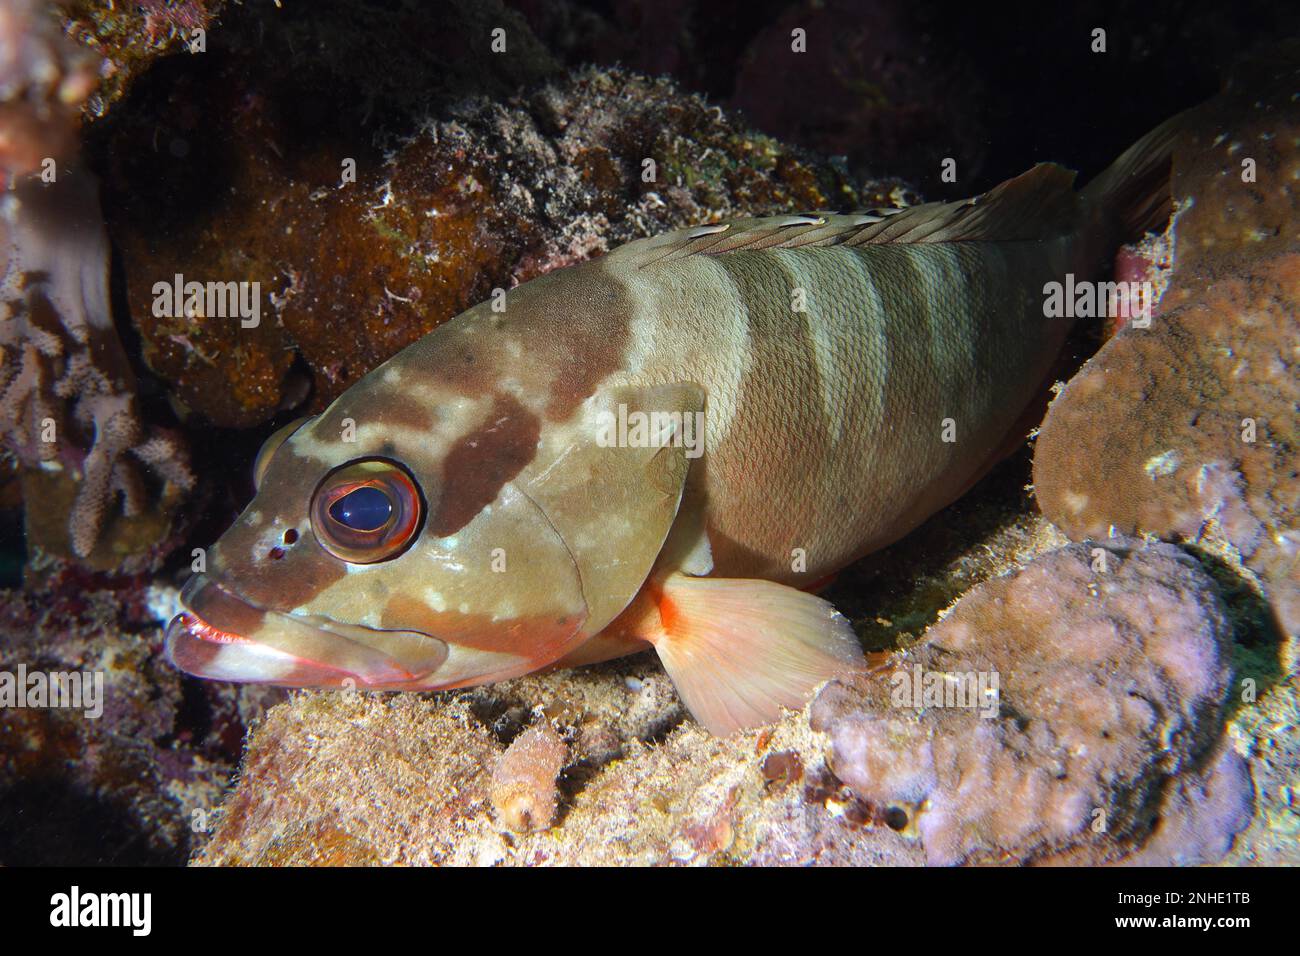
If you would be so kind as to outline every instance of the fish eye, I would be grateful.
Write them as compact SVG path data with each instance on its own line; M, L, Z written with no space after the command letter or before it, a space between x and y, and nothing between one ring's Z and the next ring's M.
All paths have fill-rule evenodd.
M347 493L333 502L329 509L329 514L332 519L355 531L376 531L386 524L394 510L393 503L386 490L372 485L365 485Z
M375 563L396 557L415 539L423 517L423 499L418 485L404 467L386 459L361 459L342 466L329 473L317 488L311 506L311 522L316 538L329 553L346 562L357 564Z

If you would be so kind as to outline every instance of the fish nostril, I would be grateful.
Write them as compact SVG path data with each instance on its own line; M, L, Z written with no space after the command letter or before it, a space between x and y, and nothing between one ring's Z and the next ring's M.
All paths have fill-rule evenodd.
M291 545L295 544L299 536L297 530L293 528L284 531L283 540L286 545Z

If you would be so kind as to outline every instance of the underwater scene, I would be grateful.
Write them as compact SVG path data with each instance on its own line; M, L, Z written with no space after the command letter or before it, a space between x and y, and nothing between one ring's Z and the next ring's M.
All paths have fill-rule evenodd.
M971 4L886 0L0 0L0 867L714 866L991 867L1272 867L1300 862L1300 7L1261 0ZM48 914L52 925L105 925L76 885Z

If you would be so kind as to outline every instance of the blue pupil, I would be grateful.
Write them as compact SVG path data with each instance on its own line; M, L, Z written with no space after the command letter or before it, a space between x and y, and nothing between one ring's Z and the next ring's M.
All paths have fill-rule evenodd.
M378 488L371 486L365 486L357 489L341 497L329 507L329 513L332 518L349 529L360 531L371 531L381 528L389 519L392 513L392 504L387 494Z

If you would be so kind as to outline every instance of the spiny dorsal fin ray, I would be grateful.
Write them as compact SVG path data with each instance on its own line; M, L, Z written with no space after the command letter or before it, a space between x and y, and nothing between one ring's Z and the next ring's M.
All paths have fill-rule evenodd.
M1071 232L1077 225L1077 196L1073 189L1075 173L1058 164L1041 164L977 197L949 203L931 203L909 208L878 223L868 225L846 240L847 244L982 241L1007 241L1049 238Z
M669 232L639 243L645 258L644 265L667 262L693 255L721 255L733 251L816 246L897 243L1036 240L1066 234L1078 225L1078 200L1073 188L1075 173L1055 164L1041 164L977 197L956 202L924 204L899 210L886 209L843 215L824 213L741 219Z

